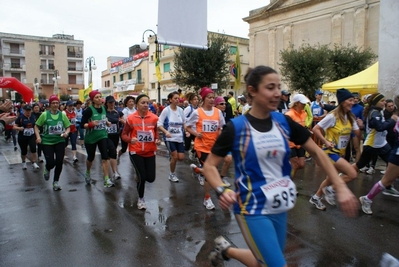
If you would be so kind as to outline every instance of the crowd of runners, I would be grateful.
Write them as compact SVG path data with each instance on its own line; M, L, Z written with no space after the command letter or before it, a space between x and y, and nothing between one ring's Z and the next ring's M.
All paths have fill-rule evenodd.
M336 92L338 104L322 102L320 89L315 92L315 101L311 102L305 95L297 94L290 100L290 92L282 90L279 76L273 68L258 65L245 75L246 93L235 98L234 91L224 97L216 95L212 89L204 86L198 93L190 92L183 96L180 90L169 93L166 106L154 103L144 94L126 97L122 103L118 103L113 96L104 96L98 91L91 91L87 103L67 101L64 106L56 95L49 97L47 105L23 103L18 109L4 102L1 107L10 119L2 119L6 140L12 141L16 150L19 145L23 171L28 169L27 158L36 172L42 167L42 176L46 181L53 177L53 191L62 190L59 182L67 147L71 145L71 156L74 164L80 164L76 154L78 145L86 150L86 171L83 178L87 186L91 185L91 169L97 148L100 153L104 187L112 187L121 177L118 171L119 159L127 152L136 174L124 174L124 179L130 176L136 178L138 197L137 208L144 211L147 207L144 196L146 182L153 183L156 178L156 149L163 141L169 152L169 173L166 177L173 183L180 181L176 173L177 162L184 160L186 153L189 157L193 175L204 188L203 206L209 210L216 209L211 197L211 190L215 190L222 209L232 208L249 249L234 248L223 236L215 238L215 249L209 257L215 266L224 260L235 259L248 266L287 266L284 256L284 249L286 241L287 212L294 207L297 195L295 178L308 160L313 160L324 170L326 177L309 202L321 211L326 209L322 199L331 205L338 204L346 216L356 216L359 205L364 213L372 214L371 206L373 198L380 193L399 198L399 192L392 186L399 175L399 125L397 111L399 96L389 101L380 93L369 95L360 102L360 95L343 88ZM370 174L375 171L376 155L388 164L381 180L373 186L368 194L357 199L346 184L357 178L359 170ZM230 164L234 164L234 178L227 177Z

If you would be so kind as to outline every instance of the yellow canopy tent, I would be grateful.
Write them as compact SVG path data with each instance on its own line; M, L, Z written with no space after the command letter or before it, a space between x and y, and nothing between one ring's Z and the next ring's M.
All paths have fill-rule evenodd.
M378 92L378 62L377 62L365 70L342 79L333 82L327 83L322 86L322 90L331 92L335 93L337 89L344 88L348 89L352 92L357 92L361 94L361 95L370 94Z

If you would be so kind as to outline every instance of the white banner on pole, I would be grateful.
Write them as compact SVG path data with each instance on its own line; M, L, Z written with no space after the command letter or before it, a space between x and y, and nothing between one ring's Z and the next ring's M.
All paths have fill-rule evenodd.
M158 39L158 43L167 45L187 47L199 49L208 49L207 44L207 0L158 0L158 31L157 35Z

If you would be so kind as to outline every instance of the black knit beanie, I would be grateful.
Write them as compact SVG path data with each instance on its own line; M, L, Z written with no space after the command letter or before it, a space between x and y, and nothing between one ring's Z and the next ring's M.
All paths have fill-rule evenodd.
M340 88L342 89L338 89L336 94L338 102L338 104L339 104L346 100L350 98L353 98L354 97L352 93L348 90L344 88Z

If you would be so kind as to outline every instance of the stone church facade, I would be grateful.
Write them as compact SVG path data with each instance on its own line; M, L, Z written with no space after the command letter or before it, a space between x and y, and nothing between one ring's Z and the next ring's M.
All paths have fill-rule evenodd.
M349 44L367 48L370 47L374 53L378 54L379 17L380 5L380 0L271 0L269 5L255 10L250 11L249 16L243 19L249 24L250 52L250 66L267 65L272 67L279 71L280 53L282 49L288 48L291 43L297 48L303 44L307 43L311 45L319 44L324 45L330 45L339 44L345 46Z

